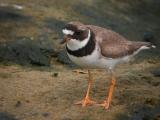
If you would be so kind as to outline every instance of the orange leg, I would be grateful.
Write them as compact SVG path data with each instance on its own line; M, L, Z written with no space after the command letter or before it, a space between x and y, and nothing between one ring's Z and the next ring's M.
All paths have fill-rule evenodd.
M96 104L96 102L91 100L90 99L89 94L92 82L92 77L90 71L88 70L89 79L88 80L88 86L86 94L83 100L80 101L74 104L78 105L82 105L82 107L84 107L88 105L95 104Z
M102 104L99 105L102 106L106 109L110 109L109 108L112 98L113 92L115 85L116 81L114 73L112 71L111 75L112 79L111 77L111 83L109 89L108 95Z

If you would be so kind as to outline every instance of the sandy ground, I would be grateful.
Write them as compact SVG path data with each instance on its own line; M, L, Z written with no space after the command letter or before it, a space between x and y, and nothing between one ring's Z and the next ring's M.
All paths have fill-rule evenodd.
M75 73L69 68L57 63L52 69L47 68L37 69L38 68L23 67L15 65L7 66L1 65L0 70L0 113L5 114L14 118L18 120L126 120L131 119L136 120L136 115L140 118L147 117L145 116L150 115L157 120L159 113L160 108L158 107L160 104L160 81L159 77L155 77L149 72L160 65L155 61L150 62L148 61L143 61L138 63L123 65L118 67L116 71L117 75L117 82L115 90L112 104L109 110L107 111L100 107L94 106L88 106L84 108L80 106L74 105L73 103L79 100L83 97L87 84L87 74L79 74ZM93 99L99 102L103 101L105 97L109 82L109 75L103 70L93 70L94 83L92 88L91 95ZM143 110L145 106L149 111Z

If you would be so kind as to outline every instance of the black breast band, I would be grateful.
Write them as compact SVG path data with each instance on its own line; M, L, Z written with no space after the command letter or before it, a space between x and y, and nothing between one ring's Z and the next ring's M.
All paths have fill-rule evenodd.
M94 51L96 45L95 43L94 36L94 35L91 31L91 36L87 44L83 47L77 50L73 50L75 51L69 49L67 46L66 44L66 49L69 54L77 57L81 57L89 55Z

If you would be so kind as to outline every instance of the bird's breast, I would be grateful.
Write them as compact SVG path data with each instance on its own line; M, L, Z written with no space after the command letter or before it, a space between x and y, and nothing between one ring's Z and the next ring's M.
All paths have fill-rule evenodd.
M68 53L67 52L69 59L70 57L70 60L74 62L76 64L82 67L97 68L97 66L98 68L97 63L100 57L100 54L98 50L97 51L97 47L91 54L84 56L79 57L72 55Z

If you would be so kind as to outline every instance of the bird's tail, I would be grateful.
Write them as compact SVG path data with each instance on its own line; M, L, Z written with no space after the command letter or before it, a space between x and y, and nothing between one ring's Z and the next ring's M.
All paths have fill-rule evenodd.
M156 48L156 47L153 43L149 42L144 42L146 47L152 48Z
M153 43L149 42L136 42L137 46L142 47L146 47L146 49L149 48L156 48L156 47Z

